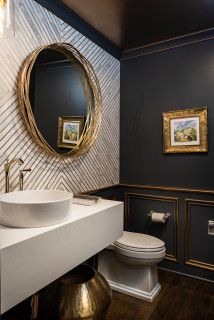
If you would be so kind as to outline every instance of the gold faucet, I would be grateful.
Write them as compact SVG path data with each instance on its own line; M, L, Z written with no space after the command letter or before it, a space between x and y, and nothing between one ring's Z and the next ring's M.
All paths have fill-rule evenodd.
M21 170L20 169L19 177L19 181L20 191L23 191L24 181L24 172L30 172L31 170L31 168L26 168Z
M7 160L4 166L5 176L5 191L7 194L10 190L10 188L9 177L10 171L13 165L16 163L19 165L22 165L24 163L22 159L20 158L14 158L10 161Z

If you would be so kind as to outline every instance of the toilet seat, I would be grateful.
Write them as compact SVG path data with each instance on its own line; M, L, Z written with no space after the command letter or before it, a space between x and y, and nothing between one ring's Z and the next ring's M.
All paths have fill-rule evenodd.
M123 231L123 236L114 243L116 247L117 246L124 249L134 251L140 252L145 251L153 252L160 251L165 247L165 245L163 241L155 237L149 235L138 233Z
M152 236L138 233L124 231L123 236L114 243L115 247L115 252L125 256L130 257L137 259L160 259L164 257L165 255L165 245L163 241L159 239Z

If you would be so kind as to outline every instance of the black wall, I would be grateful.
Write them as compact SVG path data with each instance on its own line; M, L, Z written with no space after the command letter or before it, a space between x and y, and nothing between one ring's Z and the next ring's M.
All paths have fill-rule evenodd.
M121 62L121 183L177 186L212 189L214 185L214 172L213 168L214 156L214 39L186 46L146 55L126 60ZM208 114L209 152L205 154L163 154L162 123L162 112L183 109L192 107L208 107Z
M208 220L214 220L214 75L214 40L197 39L188 43L177 43L176 41L155 46L151 50L147 48L134 50L124 54L121 63L121 148L120 197L125 203L125 228L130 231L147 233L165 240L167 253L166 259L161 265L162 267L205 279L214 280L214 236L208 235ZM176 154L163 154L162 117L162 112L184 109L192 107L208 107L208 137L209 149L208 153ZM170 212L171 216L165 224L160 225L149 222L147 215L151 210L161 212ZM194 192L194 188L199 190Z

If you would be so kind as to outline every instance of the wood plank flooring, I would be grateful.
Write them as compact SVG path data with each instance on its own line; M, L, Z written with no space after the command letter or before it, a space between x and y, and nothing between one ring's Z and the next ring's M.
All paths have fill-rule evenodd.
M140 300L117 292L113 292L113 298L106 320L214 320L214 284L206 282L164 271L159 270L159 281L162 287L161 291L157 298L151 303ZM2 316L1 320L30 320L30 299L28 299ZM45 316L41 319L55 320L58 316L49 319Z
M162 287L160 293L156 299L151 303L139 300L117 292L114 292L111 306L108 313L106 320L214 320L214 284L209 283L191 278L178 275L172 273L159 270L159 281Z

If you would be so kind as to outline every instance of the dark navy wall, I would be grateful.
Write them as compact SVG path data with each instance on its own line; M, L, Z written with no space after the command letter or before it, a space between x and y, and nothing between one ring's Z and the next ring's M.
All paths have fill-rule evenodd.
M214 281L214 253L212 249L214 245L214 237L208 234L208 220L214 220L214 82L214 39L202 40L201 35L198 39L189 39L190 43L183 43L184 39L147 48L140 48L123 54L121 64L121 165L120 180L122 184L120 190L121 198L125 203L125 230L150 234L162 239L166 245L166 260L160 264L164 268L189 275ZM209 149L208 153L176 154L163 154L162 122L162 112L190 108L192 107L208 107L208 137ZM147 215L151 210L159 212L170 212L171 216L165 224L152 223ZM208 35L204 34L204 39Z
M185 46L128 59L121 62L121 183L179 186L209 189L214 187L214 172L213 168L214 158L214 39ZM190 107L208 107L208 124L209 152L205 154L163 154L162 127L162 112L180 109L192 108Z

